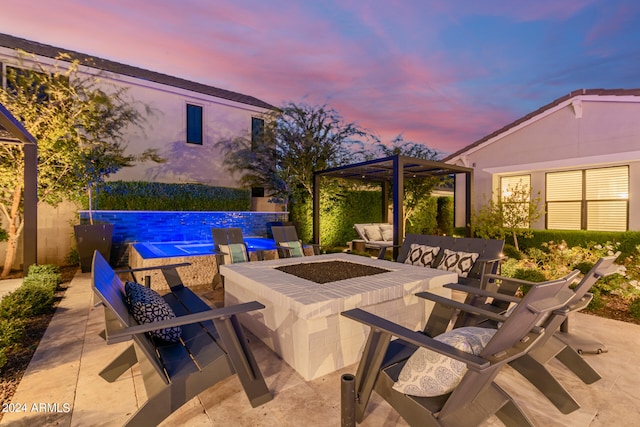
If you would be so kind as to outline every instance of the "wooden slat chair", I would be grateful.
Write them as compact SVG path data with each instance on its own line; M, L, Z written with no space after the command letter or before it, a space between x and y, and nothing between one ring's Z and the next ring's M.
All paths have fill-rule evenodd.
M175 273L168 273L171 292L163 297L176 314L176 318L149 323L139 324L128 311L123 285L119 277L96 250L93 261L92 278L92 288L104 306L105 316L105 337L108 343L112 343L133 340L133 344L103 370L100 375L111 383L134 364L139 363L148 399L127 422L126 426L143 426L156 425L195 396L227 377L237 374L251 405L256 407L272 399L237 317L238 314L265 308L256 301L218 309L212 309L189 289L180 284ZM153 338L147 332L181 325L182 334L179 342L171 343Z
M575 274L562 279L536 284L508 317L489 312L488 316L503 323L477 356L463 351L418 332L410 330L360 309L346 311L341 314L371 327L364 351L357 370L355 383L356 407L356 422L362 422L370 396L373 390L390 404L411 426L476 426L494 414L508 426L528 426L533 424L507 393L493 381L503 367L508 363L527 353L537 341L544 336L545 330L536 326L549 312L566 305L573 293L567 289ZM432 397L418 397L396 391L393 386L399 378L402 370L411 360L406 358L407 354L413 353L417 347L423 347L465 363L467 369L458 385L449 393ZM476 307L460 303L460 309L475 311ZM399 338L392 341L394 336Z
M570 393L546 368L547 363L555 358L563 364L587 385L601 379L600 374L574 349L558 338L559 329L571 314L583 309L588 305L592 298L588 291L599 278L613 273L616 268L614 263L619 254L601 258L572 290L572 297L565 307L552 313L542 326L549 332L524 356L511 362L510 365L524 376L532 384L537 388L563 413L568 414L580 408L579 404ZM494 308L483 302L482 304L475 304L480 310L476 313L468 312L457 319L453 328L475 325L484 325L484 327L498 327L483 312L489 307ZM522 301L520 298L486 292L461 285L452 284L445 287L468 293L471 296L478 295L482 301L488 297L518 304ZM432 337L438 335L446 330L445 322L441 319L434 321L428 319L423 333ZM451 304L451 300L426 292L421 292L416 295L436 302L436 306L446 306L455 310L455 304ZM531 282L491 275L501 283L509 282L517 286L526 285L531 286ZM473 303L473 298L467 300Z
M279 258L288 258L305 256L304 248L311 246L313 249L313 254L316 255L320 254L319 245L314 244L310 245L303 245L298 236L294 225L287 225L285 226L275 226L271 227L272 232Z

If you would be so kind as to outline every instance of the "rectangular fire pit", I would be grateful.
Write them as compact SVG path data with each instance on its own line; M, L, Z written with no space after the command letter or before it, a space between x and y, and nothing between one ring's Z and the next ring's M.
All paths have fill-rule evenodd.
M347 254L328 254L310 257L245 263L219 266L225 282L225 306L255 300L265 305L265 309L241 316L241 323L278 354L308 381L359 361L368 332L368 327L340 316L341 311L359 307L411 329L421 328L433 304L413 295L418 292L428 290L450 298L450 290L441 286L458 281L455 273ZM358 264L354 269L360 270L362 266L383 269L373 274L369 272L358 277L324 283L318 283L278 270L278 267L304 263L314 263L314 270L322 271L317 262L326 262L327 269L347 269L351 266L342 263Z

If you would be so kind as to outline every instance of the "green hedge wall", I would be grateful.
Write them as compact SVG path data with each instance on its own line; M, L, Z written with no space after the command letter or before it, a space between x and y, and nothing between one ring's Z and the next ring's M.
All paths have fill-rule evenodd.
M607 242L616 243L620 243L618 248L624 257L633 253L637 245L640 245L640 232L636 231L616 232L589 231L583 230L534 230L534 234L532 238L518 238L519 246L522 251L533 247L540 248L541 244L550 241L559 242L564 240L569 247L577 246L586 247L590 244L603 244ZM512 238L507 238L506 243L513 244Z
M106 210L147 210L170 211L246 211L250 210L251 202L250 190L216 187L199 184L175 184L128 181L105 182L98 187L96 204L95 209ZM89 208L87 203L84 208Z

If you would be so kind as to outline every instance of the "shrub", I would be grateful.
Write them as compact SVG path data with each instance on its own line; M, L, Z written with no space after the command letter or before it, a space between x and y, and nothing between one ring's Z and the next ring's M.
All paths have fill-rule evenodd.
M629 307L630 315L636 319L640 319L640 297L636 297L630 304Z
M595 263L587 261L583 261L578 263L573 266L574 269L578 269L583 275L587 274L593 267Z
M33 283L25 283L14 291L6 295L0 302L0 318L7 319L24 319L45 313L52 308L55 286L51 287L51 283L34 282ZM26 282L29 276L25 278Z
M590 292L593 296L592 300L590 302L587 307L587 310L594 310L592 311L598 310L604 307L604 300L603 302L601 291L597 287L593 286L590 290Z
M12 319L0 318L0 348L3 349L8 348L20 341L24 332L24 322L19 319Z
M509 244L505 244L502 253L510 259L518 260L522 260L524 256L522 252L515 248L515 246Z
M537 283L542 282L546 280L546 276L542 271L532 268L522 268L516 270L513 277L516 279L524 280ZM520 286L520 291L525 296L532 286L525 285Z
M28 276L39 274L59 274L60 270L58 266L52 264L48 264L38 265L34 264L29 267Z

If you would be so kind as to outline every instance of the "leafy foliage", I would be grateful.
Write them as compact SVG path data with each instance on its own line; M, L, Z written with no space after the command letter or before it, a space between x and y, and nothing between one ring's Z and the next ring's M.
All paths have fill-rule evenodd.
M245 211L250 209L251 203L249 190L210 186L199 184L177 184L142 182L126 181L111 181L100 184L96 193L96 206L104 210L137 210L172 211Z
M134 156L125 153L124 131L129 125L140 126L150 110L127 97L127 89L110 86L99 76L79 72L79 61L72 60L65 54L56 59L67 63L64 67L58 65L46 66L37 62L34 57L21 52L18 65L6 67L6 89L0 89L0 101L25 127L38 141L38 199L54 206L65 199L75 201L84 190L90 191L93 186L121 168L129 166L134 162L148 160L161 161L152 149ZM21 145L3 144L0 148L0 207L9 225L9 242L2 275L8 275L12 266L18 239L24 226L21 215L23 194L24 156Z
M229 171L242 173L242 182L247 187L264 187L271 196L283 199L287 203L291 200L304 200L313 196L313 172L341 165L351 161L353 154L353 146L360 143L360 139L368 137L366 132L353 123L346 123L338 113L325 105L317 107L301 104L289 103L280 110L267 115L263 132L258 135L252 135L253 139L245 137L219 141L217 145L225 154L225 164Z
M517 184L511 188L509 193L489 198L472 216L472 228L477 236L483 238L496 238L503 239L509 234L513 239L514 245L519 251L518 236L528 237L532 235L531 225L544 214L542 199L539 192L535 197L532 197L531 188L522 184Z

